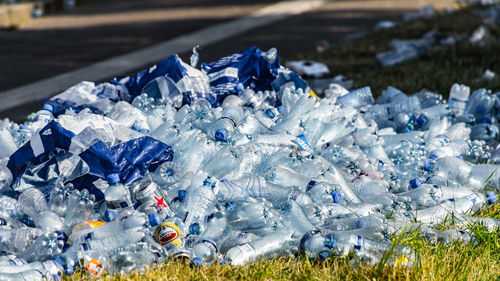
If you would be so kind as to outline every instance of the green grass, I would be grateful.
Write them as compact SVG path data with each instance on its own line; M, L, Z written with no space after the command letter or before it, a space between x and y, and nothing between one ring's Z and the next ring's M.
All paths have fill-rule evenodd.
M376 59L376 54L388 50L389 43L393 38L406 39L419 38L434 28L438 29L442 34L443 38L452 35L465 34L469 35L478 27L482 25L482 20L471 13L471 8L467 8L451 14L438 16L428 20L408 23L389 30L373 31L360 38L338 44L325 53L310 52L297 54L284 60L310 60L323 62L329 66L332 75L342 74L351 79L359 86L371 86L374 95L379 95L381 91L391 85L400 89L409 94L414 93L424 88L447 96L452 85L456 82L469 85L473 89L485 87L494 90L500 90L500 44L499 40L490 45L482 47L472 45L466 41L452 46L443 46L437 45L417 60L412 60L396 66L385 68L378 66ZM487 68L497 73L497 77L489 82L476 82L475 79L482 76ZM496 27L489 27L490 31L500 39L500 28Z
M416 251L417 257L411 267L395 266L385 262L373 265L356 262L353 254L347 257L335 257L323 262L301 257L282 257L267 261L260 261L240 267L222 266L218 265L201 268L191 268L189 262L169 260L142 273L136 272L126 276L114 275L105 275L104 279L113 280L314 280L500 280L500 230L489 232L481 225L469 225L469 229L475 238L475 243L468 244L457 242L446 245L428 242L416 231L409 231L392 239L394 243L410 246ZM454 82L469 84L473 88L484 87L500 91L500 81L499 77L488 83L473 82L487 69L493 70L500 77L500 42L484 47L474 46L468 43L462 43L449 47L437 46L420 58L394 67L382 69L377 65L375 57L377 52L386 51L391 38L418 38L433 28L439 29L444 36L465 33L469 34L476 28L482 24L480 19L471 15L470 9L465 9L449 15L442 15L426 21L409 23L390 30L371 32L361 38L339 44L326 53L302 53L288 59L308 59L327 63L334 74L343 74L352 79L360 86L370 85L375 95L390 85L397 87L410 94L424 88L446 95ZM489 217L500 219L500 204L497 203L474 214L479 217ZM77 272L65 280L93 279L82 272ZM438 227L444 230L453 226L453 218ZM496 36L500 35L499 28L490 28ZM385 261L392 257L387 255Z
M445 245L437 243L431 243L426 240L415 230L410 230L402 235L393 237L393 243L410 246L416 251L416 257L411 267L382 262L374 265L370 265L356 260L352 253L347 257L335 257L325 261L312 260L302 256L294 257L282 257L267 261L260 261L240 267L214 265L213 267L191 268L189 262L184 260L178 261L170 260L146 270L144 273L134 272L129 275L107 275L102 278L108 280L468 280L500 280L500 229L490 233L482 225L470 225L468 229L475 238L475 243L468 244L457 242ZM497 203L474 214L479 217L491 217L500 219L500 204ZM78 272L73 275L64 279L68 280L93 280L83 272ZM450 220L442 225L443 229L454 226Z

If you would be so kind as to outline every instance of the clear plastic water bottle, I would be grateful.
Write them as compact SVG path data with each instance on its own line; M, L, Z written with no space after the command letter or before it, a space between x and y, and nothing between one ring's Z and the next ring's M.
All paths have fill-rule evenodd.
M467 85L454 84L451 89L449 97L448 102L450 108L456 116L461 115L463 114L466 107L467 102L469 98L470 93L470 89Z
M123 209L132 208L133 204L131 198L130 190L122 184L121 185L119 174L114 173L107 176L107 180L109 185L105 192L105 198L107 206L106 214L106 218L109 222L119 214Z
M181 232L184 233L199 234L204 231L206 217L210 214L215 205L216 200L214 190L215 184L211 178L207 178L200 187L193 188L189 188L186 193L186 197L183 202L181 207L178 209L183 210L177 215L183 218L184 226L181 226Z
M235 203L231 204L231 209L226 211L228 223L233 229L250 232L258 234L267 233L272 233L279 225L273 206L268 202L264 200L250 199L248 203L246 202Z
M29 262L40 260L45 260L54 258L62 254L62 251L67 241L67 236L61 231L56 231L58 232L45 233L40 236L35 240L33 244L24 251L17 256Z
M26 188L20 195L18 200L21 207L24 213L28 215L35 223L36 226L41 229L45 232L52 232L65 229L64 228L63 220L56 214L49 209L47 202L43 193L39 190L35 188Z
M71 193L68 203L64 220L65 232L68 233L75 225L84 220L90 217L90 216L94 210L95 199L95 195L89 193L87 189L81 191L75 190Z
M221 212L216 212L210 219L207 225L206 229L201 235L199 240L192 248L190 252L190 256L192 261L199 263L206 264L210 266L216 261L219 250L217 246L217 243L220 239L224 233L227 227L227 220L225 214Z
M213 133L213 138L218 141L225 142L229 141L232 137L236 134L237 126L243 117L244 115L241 107L231 107L225 109L222 115L213 125L212 131Z
M17 146L15 141L12 135L7 129L3 128L1 129L0 130L0 159L7 158L9 157L17 150Z
M28 248L43 232L42 230L36 228L24 227L13 229L0 229L0 234L3 238L3 242L0 246L0 250L8 253L12 253L16 254L21 252Z
M287 252L287 247L293 240L292 236L293 234L293 230L285 229L281 229L272 234L270 234L261 238L232 248L228 250L225 257L231 265L242 265L248 262L252 262L259 258L268 259Z

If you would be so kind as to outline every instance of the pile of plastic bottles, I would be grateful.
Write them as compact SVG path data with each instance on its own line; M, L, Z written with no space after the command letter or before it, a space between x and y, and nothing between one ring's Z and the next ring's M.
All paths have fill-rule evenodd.
M189 66L175 55L133 76L117 78L107 83L82 82L50 100L21 126L5 119L0 125L0 191L0 279L19 280L57 279L78 267L96 276L106 272L126 273L167 259L186 258L199 265L222 263L236 265L277 256L304 254L312 258L325 258L355 253L361 260L376 264L391 247L391 234L417 229L429 240L446 242L458 239L468 242L473 238L465 227L469 223L482 223L491 231L499 226L498 219L469 217L470 212L495 202L500 176L495 163L499 160L498 126L500 94L483 89L472 92L464 85L453 85L448 103L439 95L425 90L410 96L392 87L383 92L376 104L369 87L349 91L339 84L331 83L323 98L318 98L298 75L281 66L275 49L264 52L255 47L203 65L197 70L198 55L194 53ZM414 258L412 248L396 245L391 263L411 266ZM451 215L455 218L455 228L440 232L436 227Z

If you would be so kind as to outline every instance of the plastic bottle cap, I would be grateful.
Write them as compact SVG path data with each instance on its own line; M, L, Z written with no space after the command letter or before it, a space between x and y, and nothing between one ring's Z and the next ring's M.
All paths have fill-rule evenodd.
M150 226L156 226L160 224L160 220L158 214L154 213L150 214L149 213L148 218Z
M237 94L238 93L244 90L244 85L240 82L239 82L235 85L234 90Z
M220 265L224 265L228 264L228 260L224 258L220 260L219 263Z
M178 197L180 202L182 202L184 199L186 194L186 190L179 190L178 193Z
M20 125L19 128L19 129L28 130L29 128L28 127L24 125Z
M66 234L62 231L55 231L55 232L57 235L57 240L63 241L66 245L66 243L68 240L68 238Z
M45 104L42 106L42 110L44 110L48 111L52 113L53 111L53 106L49 104Z
M265 112L268 117L272 119L275 118L276 115L272 109L268 108Z
M414 189L420 187L422 184L421 180L419 178L415 178L415 179L410 180L410 189Z
M439 157L435 154L431 154L430 156L429 154L429 158L432 160L437 160L438 158Z
M463 160L464 160L464 157L462 155L458 155L457 158Z
M67 275L72 275L74 273L74 269L73 266L69 265L67 265L66 264L65 269Z
M227 137L227 132L223 129L218 129L215 133L215 139L218 141L225 141Z
M340 202L342 197L340 192L336 191L333 191L330 193L333 199L334 204L335 203L339 203Z
M426 123L427 123L427 117L425 115L421 114L421 116L420 114L416 120L416 123L421 126Z
M425 160L423 164L423 167L425 171L430 171L431 169L431 163L427 160Z
M192 264L197 266L202 267L204 264L204 260L202 258L198 257L197 257L193 259L192 260Z
M492 191L488 191L490 192L487 192L486 196L487 200L490 205L495 203L497 199L497 195Z
M65 273L68 275L70 275L74 273L74 269L73 266L69 265L66 264L61 257L58 257L54 259L54 261L60 264L65 269Z
M120 182L120 178L118 173L112 173L114 174L109 174L106 178L109 184L114 184Z
M320 260L324 261L325 260L331 257L331 253L330 252L325 250L326 251L321 251L318 256Z
M199 224L198 223L194 223L189 226L189 233L195 235L199 235L201 232L201 228Z

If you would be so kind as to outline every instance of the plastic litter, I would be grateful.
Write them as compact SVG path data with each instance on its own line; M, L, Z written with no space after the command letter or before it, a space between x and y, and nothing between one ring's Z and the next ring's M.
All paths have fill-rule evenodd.
M0 124L1 159L0 164L0 214L1 234L0 278L12 280L56 280L76 267L98 277L105 272L128 273L169 258L190 259L196 266L209 266L216 263L237 265L278 256L303 254L320 260L353 253L364 262L377 263L389 249L394 253L387 262L410 267L415 261L415 250L401 245L391 246L390 234L417 229L429 240L447 243L457 240L471 242L475 239L466 227L471 223L484 224L491 232L500 226L498 219L471 217L473 211L496 202L500 182L498 132L499 94L481 88L470 93L469 87L457 84L452 87L448 104L440 95L424 90L410 96L395 87L388 87L375 102L370 87L351 89L353 83L340 76L323 82L324 97L319 99L299 75L281 66L275 48L265 52L254 48L202 65L202 72L173 56L133 76L114 79L108 83L82 82L50 100L40 111L32 114L22 126L4 119ZM455 228L443 231L436 226L454 216ZM393 45L409 45L408 41L395 41Z
M439 31L435 30L431 30L419 39L407 40L393 39L390 44L391 50L377 54L377 59L379 63L382 67L388 67L419 57L424 54L427 50L431 49L440 35Z
M329 67L324 64L319 62L307 61L289 61L284 65L290 69L297 73L297 74L302 75L306 77L314 77L318 78L323 76L329 74Z

